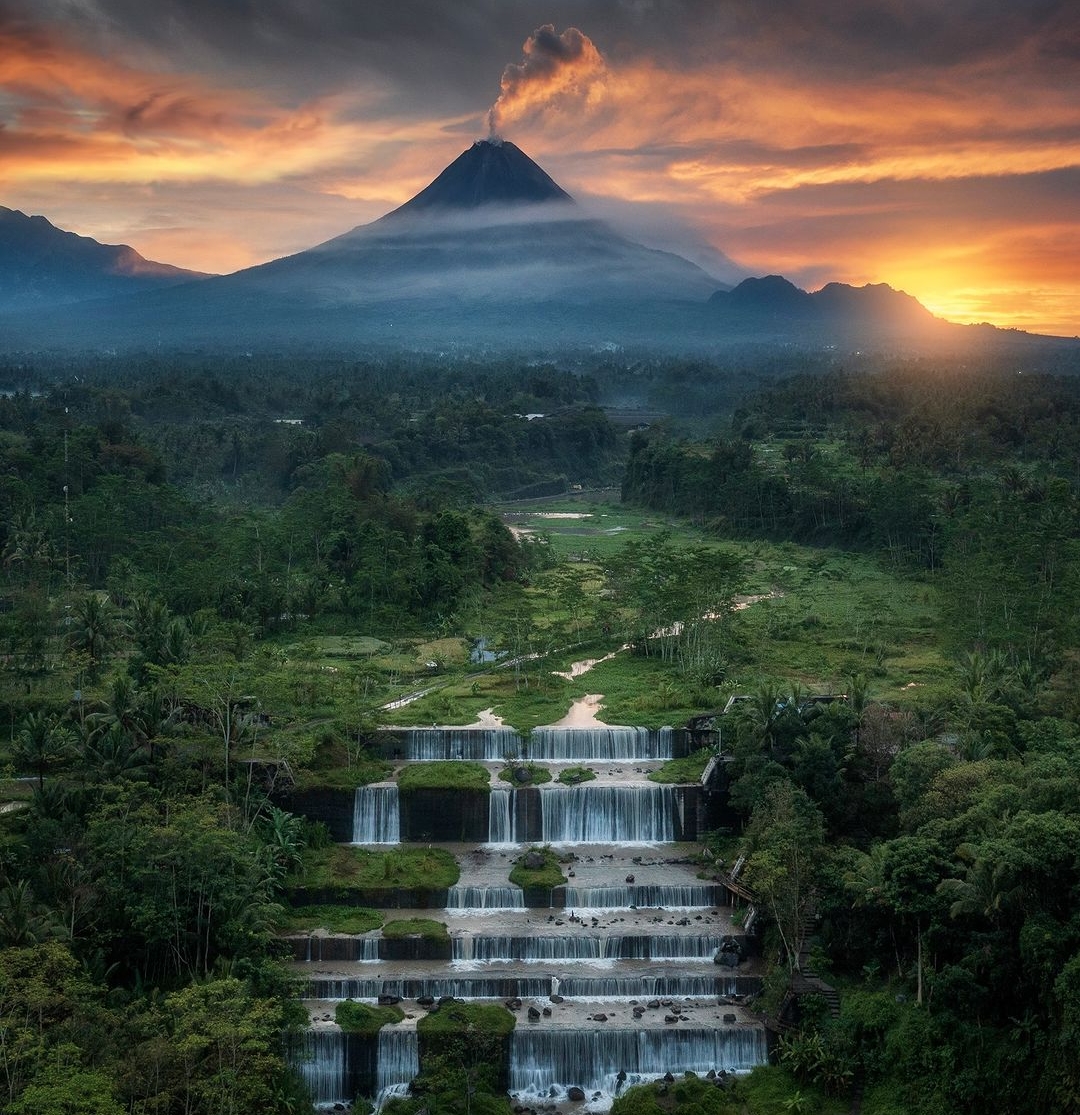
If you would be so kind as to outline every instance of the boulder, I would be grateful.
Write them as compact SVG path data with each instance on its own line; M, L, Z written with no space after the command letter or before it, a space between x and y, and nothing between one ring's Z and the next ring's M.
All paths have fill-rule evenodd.
M737 1022L737 1016L733 1013L725 1013L722 1017L722 1021L726 1024L733 1024Z
M527 1012L529 1020L534 1022L539 1020L541 1017L541 1011L534 1006L530 1005Z
M545 858L543 854L535 850L529 850L524 857L524 867L530 870L539 870L545 866Z
M516 783L521 784L526 784L532 781L532 776L530 770L526 767L522 766L518 766L513 769L513 778Z
M567 1092L567 1097L569 1101L580 1102L586 1100L586 1095L583 1089L578 1086L571 1086Z
M393 994L380 994L377 1001L379 1006L391 1006L396 1005L401 1002L401 997Z

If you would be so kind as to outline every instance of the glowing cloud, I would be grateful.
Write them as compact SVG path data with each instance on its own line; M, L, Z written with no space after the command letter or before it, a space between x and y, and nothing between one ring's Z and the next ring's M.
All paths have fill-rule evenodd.
M593 42L577 28L570 27L559 35L552 24L546 24L535 30L523 45L523 61L506 65L501 78L501 92L488 114L489 132L495 138L507 119L519 118L549 103L588 100L605 76L606 66L603 58Z

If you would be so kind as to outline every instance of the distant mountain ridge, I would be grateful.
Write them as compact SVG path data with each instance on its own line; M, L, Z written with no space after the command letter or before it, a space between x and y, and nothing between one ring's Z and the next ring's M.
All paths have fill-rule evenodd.
M33 309L158 289L204 278L203 274L146 259L130 246L103 244L93 239L57 228L43 216L29 216L20 211L0 206L0 310Z
M727 317L786 321L820 325L853 324L863 322L900 327L924 328L943 323L912 296L884 284L869 284L857 287L833 281L814 293L808 293L781 276L770 275L759 278L748 278L729 291L718 291L709 298L709 307L716 314Z
M145 348L304 351L361 346L503 348L639 347L670 351L718 352L725 347L769 343L806 347L879 346L895 351L992 342L1002 332L987 326L981 332L941 321L910 296L882 284L857 288L834 282L811 294L778 275L745 279L733 289L681 255L647 248L590 215L514 143L488 139L472 144L414 197L386 215L305 251L225 276L205 277L145 260L130 248L111 247L55 229L44 219L0 209L0 312L0 349Z

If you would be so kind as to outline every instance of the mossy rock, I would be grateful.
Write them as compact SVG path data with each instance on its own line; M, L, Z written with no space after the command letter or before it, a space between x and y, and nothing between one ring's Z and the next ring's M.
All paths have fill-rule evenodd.
M532 763L516 763L501 770L498 776L501 781L507 782L515 786L539 785L552 781L552 773L546 768Z
M509 875L509 881L527 890L534 888L548 889L563 885L565 881L560 858L549 846L542 848L531 848L518 857Z

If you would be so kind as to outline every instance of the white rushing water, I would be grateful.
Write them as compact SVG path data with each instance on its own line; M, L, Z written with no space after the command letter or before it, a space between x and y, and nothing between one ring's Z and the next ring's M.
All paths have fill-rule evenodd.
M418 1038L415 1028L403 1028L395 1026L384 1026L378 1031L377 1058L376 1109L380 1108L392 1095L403 1095L411 1082L419 1073Z
M501 761L506 757L519 755L523 748L523 738L511 728L412 728L395 736L401 741L402 758L415 761L463 760L482 761Z
M303 997L323 1001L351 999L375 1002L380 995L395 995L404 999L451 996L464 999L545 998L555 991L568 999L578 998L593 1001L627 1001L631 999L710 997L735 994L739 986L737 977L718 975L711 966L704 975L680 973L635 976L591 974L587 975L563 974L560 978L545 974L461 972L444 976L370 978L366 977L320 977L308 980Z
M635 727L601 727L590 728L568 728L550 727L533 729L528 740L528 759L540 761L626 761L656 759L669 759L673 757L673 734L670 727L653 730Z
M637 907L642 908L690 909L726 905L728 901L726 893L720 885L703 883L699 885L634 884L587 887L568 885L563 890L565 897L563 905L580 913Z
M396 783L358 787L355 792L352 842L358 844L396 844L400 842L400 821L399 792Z
M447 905L446 909L448 914L457 914L502 911L516 909L524 909L524 894L520 887L512 886L454 886L448 889Z
M681 812L682 800L681 787L655 784L629 785L598 785L588 784L540 792L542 823L541 841L553 843L645 843L668 842L675 840L675 817Z
M493 844L515 844L533 841L558 844L648 844L674 841L676 837L676 820L680 830L685 828L685 787L648 783L625 785L586 784L569 787L545 785L532 791L492 789L489 800L488 843ZM520 832L516 795L522 793L538 793L540 805L540 832Z
M765 1062L767 1055L764 1027L745 1025L736 1027L701 1029L538 1029L516 1028L510 1039L510 1091L524 1096L547 1096L551 1087L560 1093L574 1084L588 1092L599 1091L612 1096L619 1088L619 1073L626 1073L626 1086L672 1073L676 1076L690 1070L702 1076L711 1070L744 1071Z
M315 1104L321 1106L344 1102L351 1102L352 1097L344 1095L348 1088L347 1043L339 1030L327 1031L309 1031L303 1034L297 1066L300 1075L308 1089Z
M452 960L482 963L537 963L550 961L581 962L604 960L643 960L662 961L711 960L719 948L723 938L718 934L694 934L575 935L544 935L533 936L479 935L455 937L452 942Z

